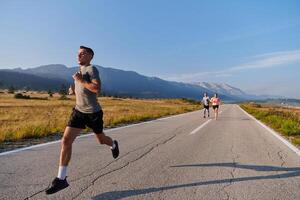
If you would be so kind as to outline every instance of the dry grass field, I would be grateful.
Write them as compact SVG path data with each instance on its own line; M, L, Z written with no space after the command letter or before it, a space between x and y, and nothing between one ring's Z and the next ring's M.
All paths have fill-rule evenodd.
M75 96L68 96L69 100L59 100L59 94L54 94L52 98L47 94L42 94L32 92L24 94L29 96L42 99L16 99L13 94L0 93L0 142L15 141L22 139L33 138L39 138L63 132L75 103ZM130 99L124 99L108 97L100 97L99 100L102 106L104 114L104 127L115 127L125 124L138 122L152 119L196 110L202 107L198 104L184 100L174 99L152 100Z

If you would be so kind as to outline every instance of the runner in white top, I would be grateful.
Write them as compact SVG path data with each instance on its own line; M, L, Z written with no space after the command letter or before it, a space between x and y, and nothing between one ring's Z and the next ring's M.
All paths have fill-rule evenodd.
M206 118L206 110L208 114L208 118L210 116L209 111L209 106L210 100L206 92L205 91L202 101L204 108L204 118Z

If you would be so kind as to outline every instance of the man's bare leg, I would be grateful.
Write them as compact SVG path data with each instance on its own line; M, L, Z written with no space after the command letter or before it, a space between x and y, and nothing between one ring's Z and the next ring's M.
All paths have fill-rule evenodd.
M67 167L71 158L72 150L72 144L74 141L76 137L80 132L83 129L74 128L70 127L66 127L64 133L63 137L61 141L61 149L59 165L58 174L56 178L52 181L52 185L45 190L46 194L52 194L57 192L69 186L69 185L66 179L67 169Z
M113 143L113 141L110 137L106 136L103 132L101 133L96 133L96 135L97 139L100 144L105 144L112 147Z
M215 113L215 120L217 120L218 116L218 108L216 108Z
M71 158L72 150L72 145L75 139L80 133L82 129L74 128L70 127L66 127L63 137L61 141L61 149L59 166L68 166L68 164Z
M114 158L117 158L119 155L119 150L118 143L115 139L114 142L110 137L106 136L103 132L101 133L96 133L96 137L97 137L99 143L101 144L105 144L111 147L112 154Z

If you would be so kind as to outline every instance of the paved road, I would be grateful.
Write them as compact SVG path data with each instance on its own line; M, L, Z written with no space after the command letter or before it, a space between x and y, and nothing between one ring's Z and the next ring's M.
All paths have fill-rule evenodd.
M97 144L94 136L78 138L74 144L72 160L70 164L68 178L70 185L67 189L51 196L46 196L43 191L56 174L60 147L58 143L7 155L0 156L0 199L45 199L91 199L95 200L106 199L168 199L172 200L193 199L217 200L222 199L235 199L239 200L248 199L300 199L300 157L246 114L236 105L222 105L219 121L202 119L202 112L194 112L125 128L112 130L107 134L120 141L121 155L116 161L112 159L109 148Z

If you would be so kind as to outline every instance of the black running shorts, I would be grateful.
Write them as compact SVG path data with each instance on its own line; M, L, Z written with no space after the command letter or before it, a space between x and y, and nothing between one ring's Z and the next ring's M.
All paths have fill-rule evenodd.
M212 106L214 110L219 108L219 105L214 105Z
M209 109L209 105L204 105L204 108L208 110Z
M85 129L86 127L86 126L92 129L94 133L99 134L101 134L103 131L103 112L101 109L99 112L93 113L83 113L73 108L72 114L71 115L67 126L75 128Z

